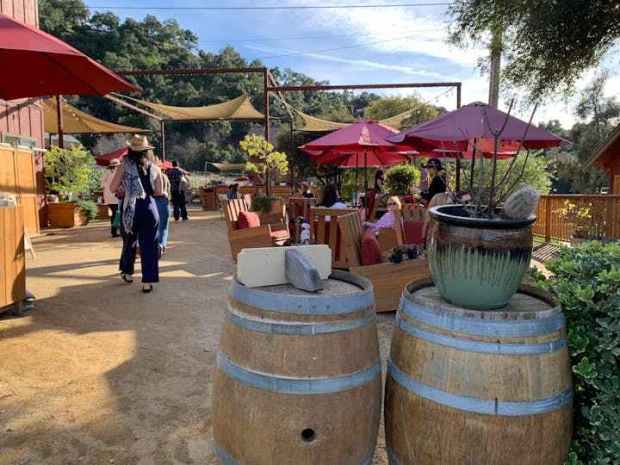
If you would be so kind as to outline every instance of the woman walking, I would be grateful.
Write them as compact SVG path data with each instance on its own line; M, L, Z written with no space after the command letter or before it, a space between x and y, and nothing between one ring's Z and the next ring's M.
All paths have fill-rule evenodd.
M161 172L162 184L162 191L161 195L155 195L155 199L157 206L159 217L159 248L160 256L165 254L168 240L169 230L169 224L170 210L169 206L170 192L171 188L169 179L163 170L161 170L162 163L160 159L153 156L154 159Z
M127 283L132 283L136 256L136 242L140 245L143 293L150 293L153 289L153 284L159 281L159 216L154 196L161 196L163 191L163 183L160 169L148 159L148 152L153 149L148 143L146 137L136 135L128 142L129 152L116 172L111 184L111 189L122 197L121 208L121 230L123 237L123 247L119 266L121 274L121 279Z

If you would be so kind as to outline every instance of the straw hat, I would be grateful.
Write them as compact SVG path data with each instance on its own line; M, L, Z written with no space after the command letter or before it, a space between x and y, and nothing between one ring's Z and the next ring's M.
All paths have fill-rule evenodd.
M143 136L135 134L127 143L128 147L132 150L138 152L150 150L154 148L153 146L149 145L148 141L146 136Z
M115 167L120 166L120 160L118 159L113 159L109 161L108 167L111 168Z

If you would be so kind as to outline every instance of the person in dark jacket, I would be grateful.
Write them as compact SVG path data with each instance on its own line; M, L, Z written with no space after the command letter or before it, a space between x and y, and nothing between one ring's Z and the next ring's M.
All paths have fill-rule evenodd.
M439 159L433 158L428 161L428 163L423 167L429 170L429 177L432 179L428 189L424 191L420 194L423 199L428 202L437 194L443 193L447 191L447 187L445 177L441 163Z
M186 200L183 185L183 181L188 172L180 168L176 160L171 162L173 167L166 172L169 179L171 188L171 199L173 206L173 214L175 222L179 221L179 218L186 222L188 219L188 215L186 207Z

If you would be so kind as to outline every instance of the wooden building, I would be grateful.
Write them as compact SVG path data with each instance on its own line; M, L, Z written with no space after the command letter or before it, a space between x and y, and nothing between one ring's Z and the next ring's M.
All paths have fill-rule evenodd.
M40 223L45 225L43 208L44 202L45 184L43 174L43 154L41 150L44 146L44 113L37 100L29 99L13 100L9 102L0 99L0 143L9 144L19 148L20 153L25 146L34 151L34 158L36 185L36 209L38 210ZM27 24L37 27L39 23L38 12L38 0L0 0L0 13L16 19ZM33 232L31 222L26 221L27 229L30 233L38 231L38 224ZM5 165L7 160L0 160ZM8 153L5 146L3 152Z
M589 162L589 164L593 164L600 167L606 171L609 177L609 193L612 194L620 195L620 124L612 133L607 141L595 154Z

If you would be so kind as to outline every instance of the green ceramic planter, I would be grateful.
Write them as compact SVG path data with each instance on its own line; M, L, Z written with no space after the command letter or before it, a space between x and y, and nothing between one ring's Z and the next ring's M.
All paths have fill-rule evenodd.
M533 242L532 225L536 219L534 215L525 220L485 219L468 217L462 205L450 205L431 208L429 212L433 220L430 227L428 249L428 259L433 280L443 298L452 304L476 310L489 310L503 308L516 292L530 263Z

